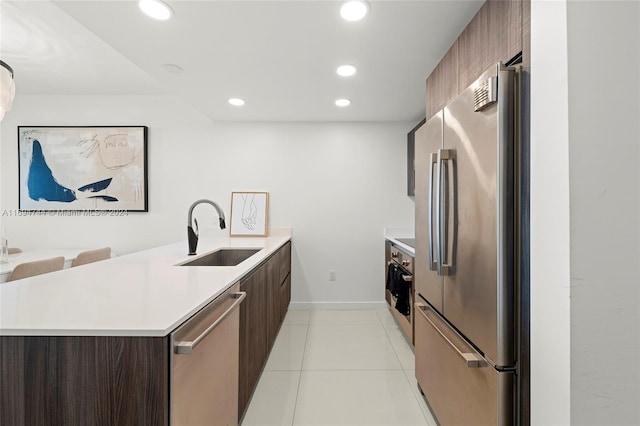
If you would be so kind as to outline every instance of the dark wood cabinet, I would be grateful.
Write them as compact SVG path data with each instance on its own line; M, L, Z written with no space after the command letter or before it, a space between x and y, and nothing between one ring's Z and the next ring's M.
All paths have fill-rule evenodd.
M407 196L415 196L415 134L418 129L425 123L426 119L422 119L407 135Z
M16 426L85 425L110 426L169 425L169 399L169 348L168 337L108 337L104 336L82 337L54 336L0 336L0 382L3 390L0 394L0 424Z
M282 247L275 255L278 272L278 282L282 283L289 274L291 270L291 243L289 242Z
M291 243L288 242L270 257L252 273L240 282L240 290L246 292L247 296L240 308L240 344L238 418L242 419L254 391L289 305L291 294L290 274L291 266Z
M463 91L471 84L488 68L499 61L506 63L522 51L522 0L502 0L500 1L487 1L463 32L458 39L459 63L458 93Z
M280 321L284 320L291 298L291 277L289 273L280 286L280 316L281 320Z
M271 344L275 339L279 330L281 320L280 315L280 305L279 301L280 295L279 289L280 285L279 276L279 269L276 261L269 261L266 265L267 270L265 287L267 288L266 294L267 324L267 341Z
M280 313L279 317L281 326L289 306L291 298L291 243L287 243L278 253L278 257L277 262L279 266L279 276L278 280L279 284L279 297L278 304Z
M430 118L439 111L452 100L453 100L458 93L458 40L456 40L436 67L426 80L426 117Z
M239 419L250 399L255 385L259 377L268 352L266 327L267 319L267 305L266 301L267 289L267 264L265 263L247 277L240 282L240 291L246 292L247 296L240 308L239 375L239 391L238 400Z
M170 425L170 337L54 336L0 336L0 425L23 426L49 426L53 425L136 426L144 425L165 426ZM242 417L256 385L287 310L291 295L291 243L287 242L239 283L240 291L245 291L247 296L240 306L239 336L238 419Z
M524 51L523 42L525 30L523 26L523 17L526 13L523 0L488 0L480 9L427 79L426 117L430 118L469 86L485 71L492 65L500 61L506 63Z

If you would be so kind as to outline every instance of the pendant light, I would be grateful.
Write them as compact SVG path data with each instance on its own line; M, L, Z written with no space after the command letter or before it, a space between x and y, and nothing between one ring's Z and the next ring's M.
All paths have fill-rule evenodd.
M0 60L0 121L3 119L6 112L11 110L13 101L15 96L15 92L14 73L12 68L2 60Z

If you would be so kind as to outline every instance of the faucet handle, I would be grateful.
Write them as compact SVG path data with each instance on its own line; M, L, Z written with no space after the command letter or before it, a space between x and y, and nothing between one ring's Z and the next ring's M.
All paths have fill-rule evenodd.
M199 236L198 227L198 223L196 218L194 218L194 234L197 236Z

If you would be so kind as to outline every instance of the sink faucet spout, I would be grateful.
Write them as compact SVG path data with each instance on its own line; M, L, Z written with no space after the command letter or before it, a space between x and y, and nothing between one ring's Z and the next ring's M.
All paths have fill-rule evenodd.
M188 230L187 228L188 237L189 255L195 255L199 237L199 233L198 229L197 220L193 218L193 211L196 206L203 203L212 205L217 211L219 218L219 223L220 229L225 229L226 225L225 220L225 216L223 211L218 204L213 201L206 199L201 199L194 202L190 207L188 213Z

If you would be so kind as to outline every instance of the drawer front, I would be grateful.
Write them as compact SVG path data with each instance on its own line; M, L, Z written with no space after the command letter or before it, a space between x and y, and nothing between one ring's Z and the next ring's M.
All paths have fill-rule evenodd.
M416 302L414 311L415 325L415 333L416 377L435 415L442 426L455 425L513 425L513 385L514 375L510 372L499 372L485 362L482 357L444 322L430 306Z

